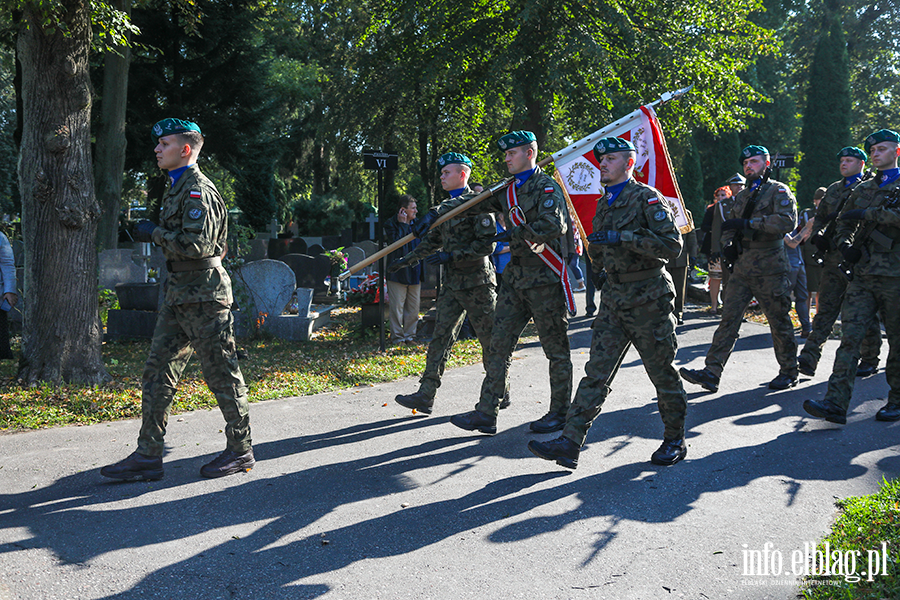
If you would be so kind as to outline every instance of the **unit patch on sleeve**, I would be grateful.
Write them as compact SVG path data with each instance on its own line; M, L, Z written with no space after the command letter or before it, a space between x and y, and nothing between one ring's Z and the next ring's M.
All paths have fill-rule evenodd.
M655 221L656 221L660 222L665 220L666 218L666 213L664 210L660 210L656 212L655 212L653 217Z
M198 220L202 217L203 213L202 209L198 208L194 208L189 211L188 215L190 219L194 220Z
M484 216L481 222L481 226L486 228L488 227L492 224L491 219L489 216Z
M544 201L543 206L545 208L551 208L555 205L555 201L553 197L549 197Z

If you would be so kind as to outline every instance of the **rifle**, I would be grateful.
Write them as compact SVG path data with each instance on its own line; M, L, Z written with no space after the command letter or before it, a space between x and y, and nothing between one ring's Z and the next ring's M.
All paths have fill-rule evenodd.
M820 229L818 233L809 241L815 245L817 249L812 256L819 266L823 265L828 252L835 249L832 239L833 230L836 225L837 218L843 210L852 192L852 189L841 201L834 212L834 218L829 221L823 229ZM873 177L875 173L868 171L856 185ZM815 241L822 238L825 242L821 244ZM827 250L821 247L826 246Z
M729 272L733 272L734 264L736 260L743 252L742 244L743 234L743 230L736 230L734 236L727 246L722 249L722 257L723 265L727 268ZM771 167L766 167L759 184L752 193L745 206L742 216L743 219L750 219L762 188L767 182L771 174ZM778 155L775 156L777 161Z
M876 230L878 223L873 221L866 224L864 229L860 234L855 236L854 241L851 247L859 249L861 254L865 251L864 244L872 235ZM888 195L880 206L887 208L894 208L900 205L900 188L896 188ZM853 281L855 266L858 260L852 261L845 259L838 266L848 281ZM888 238L879 232L882 238Z

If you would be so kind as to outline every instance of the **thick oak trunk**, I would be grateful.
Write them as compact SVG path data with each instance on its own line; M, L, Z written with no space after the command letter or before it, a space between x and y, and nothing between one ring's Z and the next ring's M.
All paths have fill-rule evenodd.
M33 5L25 6L23 25L18 37L18 56L22 66L23 129L19 168L25 260L25 317L22 360L18 377L31 385L41 381L98 383L108 379L101 357L102 330L98 312L96 235L99 210L94 194L90 150L90 121L91 97L88 73L88 54L91 36L88 2L62 0L58 17L62 23L42 29L43 17Z

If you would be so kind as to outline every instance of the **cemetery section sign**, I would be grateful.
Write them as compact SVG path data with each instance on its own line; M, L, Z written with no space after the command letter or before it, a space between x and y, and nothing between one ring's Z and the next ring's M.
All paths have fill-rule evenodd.
M363 150L364 166L365 169L376 170L398 170L398 154L396 153L368 149Z

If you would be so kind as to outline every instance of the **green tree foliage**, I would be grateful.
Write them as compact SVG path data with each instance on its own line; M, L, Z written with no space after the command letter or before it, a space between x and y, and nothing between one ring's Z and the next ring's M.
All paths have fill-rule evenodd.
M797 191L798 200L809 202L816 188L827 185L836 179L836 152L850 142L851 100L850 96L848 58L844 33L838 15L832 13L829 27L823 31L819 39L810 69L809 84L806 109L803 116L803 127L800 143L800 150L803 156L800 168L800 181Z
M17 149L14 137L16 126L16 97L13 87L13 80L15 75L14 54L10 48L0 47L0 213L17 214L21 211L21 201L19 196L16 170L17 158Z

